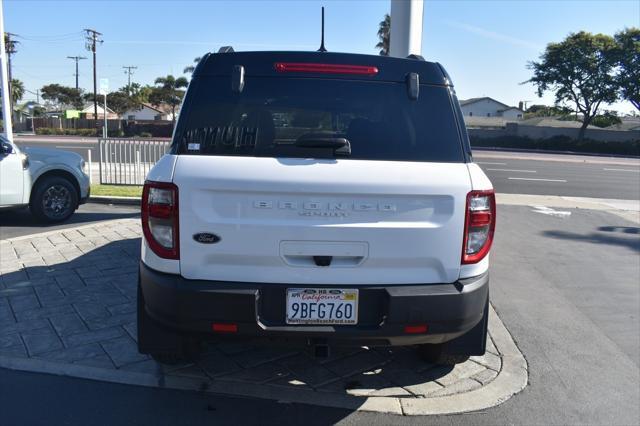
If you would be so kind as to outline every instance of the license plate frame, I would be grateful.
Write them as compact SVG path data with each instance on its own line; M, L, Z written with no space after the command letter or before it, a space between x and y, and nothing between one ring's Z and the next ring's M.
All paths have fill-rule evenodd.
M287 288L286 293L285 319L287 324L292 325L357 325L358 321L359 295L358 289L348 288ZM298 303L297 309L293 304Z

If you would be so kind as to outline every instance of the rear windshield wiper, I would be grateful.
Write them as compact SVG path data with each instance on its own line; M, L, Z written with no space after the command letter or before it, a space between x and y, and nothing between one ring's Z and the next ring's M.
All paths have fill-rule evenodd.
M294 145L298 147L309 148L330 148L334 149L336 154L349 155L351 154L351 145L348 139L331 134L321 133L314 134L308 133L297 138Z

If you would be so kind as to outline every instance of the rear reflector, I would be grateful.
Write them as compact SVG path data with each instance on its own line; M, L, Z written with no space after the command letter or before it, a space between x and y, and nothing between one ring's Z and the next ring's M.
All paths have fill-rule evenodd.
M212 325L212 329L214 332L227 333L235 333L239 330L237 324L223 323L213 323Z
M428 329L428 327L426 324L423 324L419 325L405 326L404 331L407 334L422 334L427 333Z
M279 62L274 64L276 71L281 73L288 72L302 72L315 73L338 74L361 75L376 75L378 72L378 68L373 66L348 65L338 64L306 63L289 63Z

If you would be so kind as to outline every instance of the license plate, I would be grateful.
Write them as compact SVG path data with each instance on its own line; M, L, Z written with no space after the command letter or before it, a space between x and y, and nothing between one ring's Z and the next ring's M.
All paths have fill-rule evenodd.
M286 320L287 324L335 324L350 325L357 324L358 314L358 289L335 289L307 288L305 289L287 289L287 305Z

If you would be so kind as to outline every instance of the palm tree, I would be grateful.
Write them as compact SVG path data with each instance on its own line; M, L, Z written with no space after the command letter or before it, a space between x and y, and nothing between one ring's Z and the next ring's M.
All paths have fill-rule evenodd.
M190 65L184 68L183 73L188 74L194 73L195 67L199 62L201 59L201 57L196 57L193 62L194 62L195 65Z
M379 23L379 28L377 34L380 41L377 43L376 48L380 49L380 55L387 56L389 55L390 41L390 14L385 14L384 20Z
M11 94L12 100L14 104L21 100L24 95L25 91L23 82L17 79L12 79L11 82Z
M175 112L176 108L180 103L184 94L184 90L179 90L188 87L188 80L183 77L176 78L172 75L168 75L165 77L160 77L155 80L155 84L156 86L149 97L150 102L157 106L164 104L171 106L173 124L175 125Z

